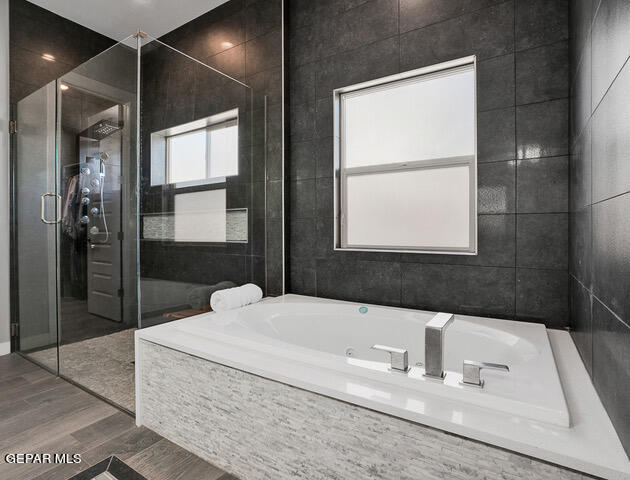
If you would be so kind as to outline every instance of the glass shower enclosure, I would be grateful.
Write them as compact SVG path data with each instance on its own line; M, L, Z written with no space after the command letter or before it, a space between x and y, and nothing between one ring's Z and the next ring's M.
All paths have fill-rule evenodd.
M208 311L211 292L253 281L266 290L266 136L263 94L140 31L19 101L16 110L17 131L14 156L15 285L18 301L12 310L19 326L19 351L28 358L133 413L134 407L134 330Z
M107 390L100 385L106 380L102 373L115 367L113 358L120 350L118 334L137 328L137 254L138 103L137 86L138 45L136 38L128 38L16 103L17 130L14 170L15 178L16 272L18 305L14 306L19 325L19 350L29 358L103 396L108 396ZM127 398L112 396L111 401L126 406ZM106 337L110 339L101 346L96 340Z

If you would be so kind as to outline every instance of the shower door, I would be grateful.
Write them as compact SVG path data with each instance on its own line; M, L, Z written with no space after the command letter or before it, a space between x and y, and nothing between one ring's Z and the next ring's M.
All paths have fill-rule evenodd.
M56 188L56 82L53 81L17 103L17 124L15 160L15 222L18 228L16 237L17 261L18 304L16 309L19 316L19 350L29 355L38 355L40 363L54 371L58 371L57 338L57 305L56 226L60 216L60 196Z
M138 43L134 37L115 45L18 102L16 108L17 129L13 151L14 193L13 223L16 255L14 275L18 301L14 311L19 327L18 350L30 359L131 411L134 397L133 375L134 367L133 333L138 324L137 171L137 125Z

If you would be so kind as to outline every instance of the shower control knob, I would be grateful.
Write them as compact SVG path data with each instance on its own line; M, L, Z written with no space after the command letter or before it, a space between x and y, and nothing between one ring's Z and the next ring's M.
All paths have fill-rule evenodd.
M85 225L89 223L89 221L90 221L88 216L84 216L80 218L80 223Z
M93 207L90 211L90 212L93 216L97 216L99 213L99 209L97 207Z
M86 196L90 194L90 189L86 187L85 187L81 189L81 194L84 196Z
M92 172L91 171L89 167L82 167L81 170L81 174L84 175L88 175Z
M90 183L92 187L97 188L100 186L100 180L97 178L93 178Z
M90 199L87 197L82 197L81 200L81 204L86 205L88 205L90 203Z
M99 229L97 226L92 226L90 229L90 233L94 235L98 234L100 230Z

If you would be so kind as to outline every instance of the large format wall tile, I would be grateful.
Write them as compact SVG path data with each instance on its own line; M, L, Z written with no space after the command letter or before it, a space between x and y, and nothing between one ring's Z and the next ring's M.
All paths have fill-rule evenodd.
M571 302L573 337L584 362L590 369L594 384L626 450L630 454L630 417L627 406L630 402L630 372L627 359L630 355L630 302L627 295L630 290L630 224L628 213L630 206L630 145L628 133L630 129L630 67L627 62L630 51L630 4L623 0L574 0L571 6L571 56L575 73L571 99L572 103L571 196L571 258L570 267L573 278Z
M558 269L566 272L568 265L568 214L521 214L517 216L517 265L521 267L549 269Z
M577 136L582 134L590 119L592 112L592 68L591 41L586 43L585 49L581 57L579 66L576 66L577 70L575 76L571 82L572 117L571 122L572 144Z
M515 158L515 110L513 106L505 109L495 110L478 113L477 126L477 150L478 162L491 162L503 160L510 160Z
M626 450L630 455L630 410L628 406L630 402L630 364L628 360L630 356L630 327L619 319L605 306L597 299L593 299L593 344L592 348L593 362L592 372L594 384L607 411Z
M349 263L336 260L317 260L317 296L362 302L389 305L400 305L401 264L393 263L362 261Z
M331 98L334 89L398 73L399 69L399 39L397 35L350 51L346 51L336 54L321 61L315 74L316 82L316 99Z
M516 50L522 50L555 42L568 39L568 17L569 11L568 0L516 0Z
M480 163L477 170L478 180L478 214L500 214L515 213L516 209L516 161L507 161L503 162Z
M569 186L568 181L569 174L567 156L536 159L524 159L518 161L517 174L517 213L559 213L568 211Z
M592 23L593 10L599 2L599 0L573 0L570 5L571 12L570 25L571 40L570 44L570 54L572 73L575 74L575 70L579 63L587 45L590 44L591 23Z
M10 39L10 97L13 104L55 79L59 77L113 45L115 41L89 29L24 0L11 0L9 5ZM46 61L41 57L45 53L55 56L55 62Z
M568 51L568 41L562 41L557 43L543 46L516 53L516 104L524 104L544 101L567 97L569 86L569 66L567 61Z
M569 320L568 278L566 272L561 270L549 270L522 268L518 268L516 275L516 319L544 323L551 328L562 328L568 324Z
M563 99L540 103L518 106L516 110L516 128L517 154L518 158L535 158L568 154L568 131L569 107L568 100Z
M570 273L574 276L585 286L590 289L592 282L592 209L590 205L570 214Z
M291 31L289 45L289 52L292 58L292 64L297 66L319 60L336 53L353 49L391 36L398 33L398 2L394 0L372 0L345 12L332 16L320 16L316 22Z
M593 202L599 201L630 191L630 62L623 69L592 117L592 160Z
M443 311L466 314L505 317L512 317L514 313L514 268L498 268L469 266L418 264L411 264L407 263L402 265L402 305L436 311Z
M544 1L448 0L399 0L399 31L393 31L389 4L381 0L289 1L289 129L291 136L289 173L292 183L289 189L289 243L292 247L288 274L291 291L367 301L372 282L364 277L377 274L378 266L392 282L384 285L385 295L374 288L372 301L394 302L397 294L406 307L458 309L477 314L513 318L516 314L516 257L529 268L554 269L567 275L568 199L568 99L567 3ZM391 252L333 251L333 144L332 91L337 88L468 55L477 55L478 255L410 254ZM568 326L566 290L550 308L564 313L544 316L540 307L531 318L549 318L549 326ZM534 276L528 284L528 305L535 303L536 282L546 286L546 278ZM530 221L519 213L563 213L559 216ZM389 268L395 264L402 268L402 285ZM383 24L366 31L373 19L380 16ZM517 162L517 131L522 153L523 161ZM337 34L340 24L350 33ZM519 44L515 54L515 29ZM410 277L420 286L414 289Z
M428 26L401 35L401 70L407 70L425 66L470 55L477 55L478 61L513 52L514 27L513 2L506 2L480 11L454 18L445 22Z
M572 276L571 278L570 294L571 296L571 320L570 324L571 328L571 335L577 347L586 368L592 375L592 366L593 362L592 353L593 335L592 324L592 297L589 290Z
M591 125L590 122L573 145L571 149L570 160L570 210L576 210L591 204L592 198L591 194L592 184L591 136Z
M500 108L507 108L514 105L515 97L515 70L514 66L515 58L513 53L478 62L477 67L477 108L479 112Z
M593 205L593 254L593 293L613 311L623 319L630 319L630 268L630 214L630 192L621 196Z
M630 54L630 3L626 0L602 0L597 9L592 28L592 52L593 86L592 104L594 109L599 103Z
M501 0L453 0L446 2L442 0L427 0L423 1L411 0L400 0L400 16L401 20L400 31L403 32L416 29L447 20L488 7L494 4L501 3Z

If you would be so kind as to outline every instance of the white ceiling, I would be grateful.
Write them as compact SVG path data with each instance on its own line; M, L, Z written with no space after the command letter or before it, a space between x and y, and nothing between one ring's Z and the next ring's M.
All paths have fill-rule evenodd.
M159 37L218 6L228 0L30 0L31 2L59 15L116 40L121 40L132 34L139 28L154 37Z

